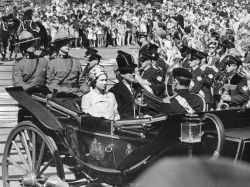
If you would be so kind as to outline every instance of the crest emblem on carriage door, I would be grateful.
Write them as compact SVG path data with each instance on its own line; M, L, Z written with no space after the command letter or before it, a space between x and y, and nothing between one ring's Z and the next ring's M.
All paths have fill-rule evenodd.
M90 147L90 155L97 160L103 160L105 156L105 152L104 148L100 142L98 142L96 138L95 138L91 144Z
M132 145L131 144L127 144L126 154L127 156L132 153L133 149L132 151Z

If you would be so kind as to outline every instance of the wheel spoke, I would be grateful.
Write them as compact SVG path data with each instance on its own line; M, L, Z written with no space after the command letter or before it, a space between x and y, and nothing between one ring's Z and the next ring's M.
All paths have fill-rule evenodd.
M28 160L30 164L30 168L32 171L32 162L29 147L28 149L28 145L25 134L23 133L25 132L21 132L24 143L24 147L27 155Z
M2 174L3 186L10 187L10 186L31 185L35 187L44 187L49 176L57 175L63 178L65 176L60 156L61 155L56 152L58 149L53 139L48 135L42 131L39 127L34 124L30 122L21 122L11 131L9 135L4 149L2 169Z
M39 187L43 187L43 185L38 182L36 182L36 185Z
M32 172L35 172L36 164L35 165L36 159L36 135L34 131L32 131Z
M39 172L42 160L44 152L45 147L45 143L43 140L41 147L40 153L38 158L38 162L36 167L36 171L35 174L37 174Z
M7 160L18 169L23 172L27 174L29 173L29 171L20 165L18 164L9 157L8 156Z
M27 163L20 150L15 141L12 141L12 143L14 146L14 147L16 150L20 158L26 167L25 166L26 170L30 170L31 169Z
M40 172L37 174L37 177L41 175L49 166L54 159L55 158L52 158L48 161L50 162L47 162Z

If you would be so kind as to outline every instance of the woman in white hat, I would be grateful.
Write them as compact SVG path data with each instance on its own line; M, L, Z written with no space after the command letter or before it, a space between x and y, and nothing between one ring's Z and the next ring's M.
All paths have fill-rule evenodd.
M117 109L117 103L114 94L106 91L107 81L107 74L102 66L98 65L97 65L91 69L89 73L89 84L91 88L89 93L83 96L82 99L82 103L81 105L83 112L87 113L95 117L102 117L106 119L113 120L119 120L120 116Z

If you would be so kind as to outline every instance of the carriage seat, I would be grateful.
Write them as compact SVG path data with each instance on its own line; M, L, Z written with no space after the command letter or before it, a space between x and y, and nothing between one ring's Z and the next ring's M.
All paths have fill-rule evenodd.
M73 106L78 110L82 111L81 104L81 102L82 98L76 98L78 99L74 99L72 102Z

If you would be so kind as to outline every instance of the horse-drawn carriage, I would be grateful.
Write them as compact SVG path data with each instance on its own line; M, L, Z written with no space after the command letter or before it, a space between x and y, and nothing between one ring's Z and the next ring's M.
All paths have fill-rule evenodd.
M115 121L92 117L78 109L79 104L77 100L70 106L60 103L53 99L37 94L30 96L23 91L20 87L6 88L6 91L18 102L21 108L25 109L25 112L19 113L19 123L10 133L4 150L2 170L3 168L3 186L45 186L56 175L61 179L66 181L71 186L80 186L84 184L95 183L105 183L114 186L125 185L131 183L136 176L157 160L163 157L177 155L189 155L210 156L214 158L230 153L234 160L247 159L249 137L250 113L249 109L223 111L219 111L189 115L178 114L169 116L158 114L150 116L140 115L140 117ZM158 103L162 100L144 92L144 98L148 106L157 110Z

